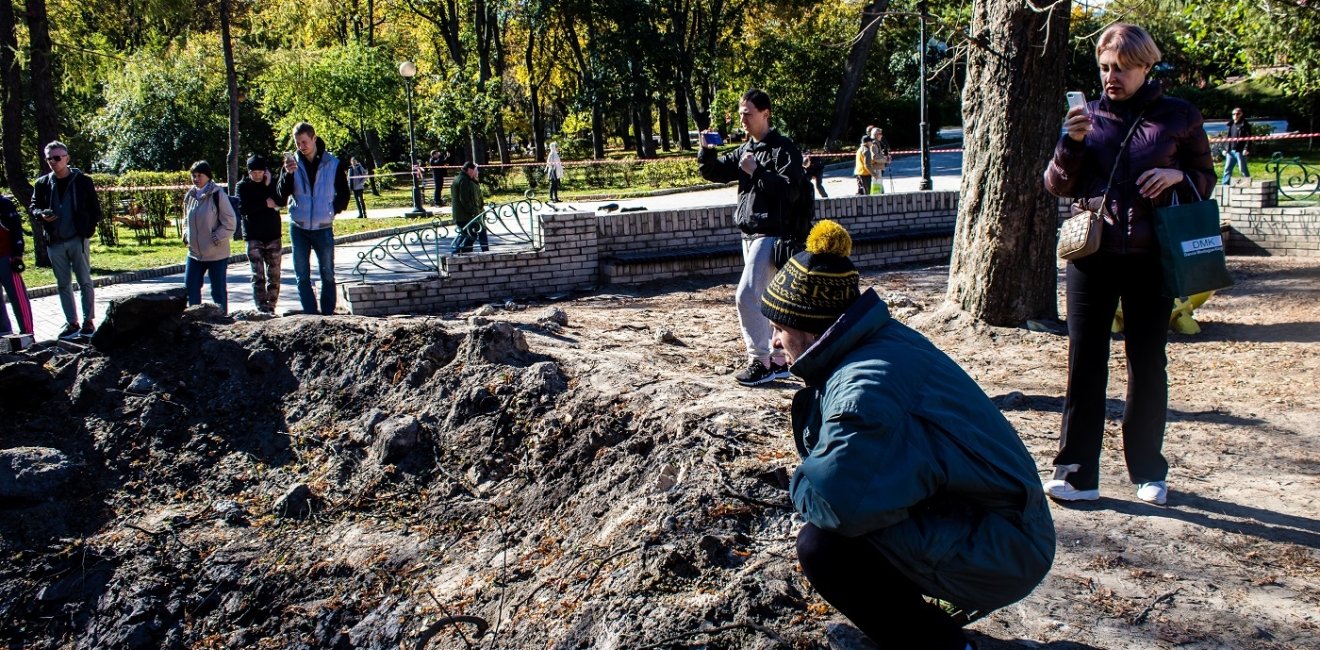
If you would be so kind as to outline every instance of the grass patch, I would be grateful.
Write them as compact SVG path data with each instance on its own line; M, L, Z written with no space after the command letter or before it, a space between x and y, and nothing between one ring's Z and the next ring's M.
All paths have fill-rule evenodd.
M92 276L96 278L184 263L187 254L187 246L179 239L171 237L153 240L151 244L140 244L132 240L132 232L122 227L120 233L121 245L107 247L94 238L91 247ZM337 218L334 229L337 237L374 230L383 230L427 223L423 220L401 218L369 219ZM24 280L29 288L56 284L52 269L37 267L29 237L24 256L27 269L24 273ZM246 254L246 242L240 240L231 243L231 255Z

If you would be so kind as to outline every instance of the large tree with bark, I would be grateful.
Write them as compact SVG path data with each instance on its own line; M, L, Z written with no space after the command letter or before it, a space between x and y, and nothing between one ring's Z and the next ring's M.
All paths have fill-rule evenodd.
M975 4L968 44L967 75L963 98L964 136L964 164L947 299L983 322L1004 326L1021 325L1026 319L1057 317L1055 246L1058 220L1056 199L1044 191L1042 173L1058 137L1063 113L1063 60L1068 38L1068 3L1056 3L1042 10L1031 1L988 0Z

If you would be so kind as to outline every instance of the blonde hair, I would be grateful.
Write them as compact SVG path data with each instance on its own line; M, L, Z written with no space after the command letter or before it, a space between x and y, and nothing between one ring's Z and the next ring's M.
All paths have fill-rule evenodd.
M1121 66L1128 67L1138 66L1148 68L1161 60L1162 54L1149 33L1141 27L1125 23L1116 23L1104 30L1097 42L1095 53L1097 59L1103 52L1114 51Z

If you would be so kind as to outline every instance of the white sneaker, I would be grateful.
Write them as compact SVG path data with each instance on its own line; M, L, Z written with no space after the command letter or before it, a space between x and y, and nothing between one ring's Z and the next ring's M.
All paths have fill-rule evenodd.
M1078 490L1065 480L1055 479L1044 483L1043 487L1047 496L1059 501L1094 501L1099 499L1099 489Z
M1148 482L1140 484L1137 491L1137 497L1144 502L1151 503L1158 505L1164 505L1167 500L1168 489L1166 481L1160 481Z
M1071 464L1069 465L1056 465L1053 479L1045 482L1042 486L1047 496L1059 501L1094 501L1099 499L1099 488L1087 490L1077 490L1066 480L1067 476L1080 470L1080 465Z

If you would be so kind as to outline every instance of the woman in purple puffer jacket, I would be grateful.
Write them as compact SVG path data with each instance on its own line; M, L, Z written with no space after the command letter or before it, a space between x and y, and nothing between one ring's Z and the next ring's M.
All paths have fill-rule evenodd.
M1161 295L1161 265L1151 218L1156 207L1169 205L1175 192L1182 203L1208 198L1216 179L1200 112L1187 101L1164 96L1159 85L1146 77L1162 55L1146 30L1130 24L1114 24L1102 33L1095 48L1104 96L1067 112L1062 135L1044 176L1047 189L1056 196L1091 200L1094 209L1107 199L1100 251L1067 264L1066 304L1069 339L1069 372L1060 443L1053 479L1044 483L1046 493L1059 502L1099 499L1099 462L1104 431L1110 326L1120 301L1123 307L1128 383L1122 427L1124 456L1139 499L1156 504L1166 503L1168 464L1162 454L1168 395L1165 348L1173 297Z

